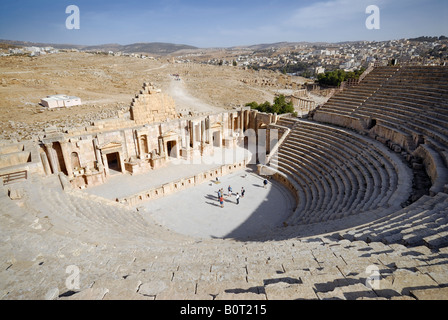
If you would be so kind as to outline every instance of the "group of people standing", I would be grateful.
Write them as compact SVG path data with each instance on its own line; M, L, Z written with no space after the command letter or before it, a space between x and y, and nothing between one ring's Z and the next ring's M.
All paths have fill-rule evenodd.
M222 187L219 191L218 189L218 200L220 203L222 209L224 206L224 192ZM244 198L245 192L246 191L243 186L241 189L241 193L238 193L238 192L235 194L236 198L236 204L239 205L240 199L240 198ZM231 197L233 193L232 187L229 184L228 189L227 197ZM264 178L263 182L263 186L266 190L268 184L268 180ZM219 182L219 180L220 179L216 178L216 181Z
M220 204L223 209L224 206L224 193L222 187L218 192L218 197ZM236 193L236 204L239 205L239 202L240 198L244 198L245 192L245 190L243 186L241 190L241 195L238 193ZM229 184L228 188L228 192L227 197L231 197L233 193L232 187Z

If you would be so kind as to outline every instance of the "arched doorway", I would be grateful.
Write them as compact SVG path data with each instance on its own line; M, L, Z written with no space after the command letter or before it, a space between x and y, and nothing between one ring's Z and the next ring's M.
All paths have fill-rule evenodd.
M73 152L71 154L71 160L72 168L76 171L80 169L81 169L80 161L79 158L78 154L79 153Z
M167 141L167 147L168 157L174 158L178 158L178 145L176 140L170 140L172 141Z
M115 153L110 153L106 155L108 166L110 171L114 173L121 173L122 171L120 160L120 156L118 152L113 152Z

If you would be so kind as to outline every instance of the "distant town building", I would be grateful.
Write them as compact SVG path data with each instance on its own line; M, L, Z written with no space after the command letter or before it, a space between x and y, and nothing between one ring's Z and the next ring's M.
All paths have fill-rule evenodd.
M80 98L75 96L69 96L61 94L59 95L52 95L42 99L40 104L50 109L54 108L63 107L70 107L80 105L82 104Z
M319 67L321 66L315 68L315 74L317 75L323 73L325 73L325 68L323 67Z

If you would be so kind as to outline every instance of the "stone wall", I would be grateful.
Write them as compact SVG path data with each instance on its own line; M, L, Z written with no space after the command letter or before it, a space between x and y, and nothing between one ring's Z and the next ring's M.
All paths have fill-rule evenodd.
M232 148L242 141L242 132L248 129L255 129L262 123L268 125L272 122L274 116L251 111L243 109L210 115L177 119L163 122L138 124L131 120L119 121L116 130L111 126L106 128L102 122L93 123L101 127L94 126L88 127L84 130L70 130L45 134L40 141L41 147L40 152L46 175L63 174L67 176L75 188L83 188L105 183L113 174L128 174L135 175L158 169L173 160L180 159L192 159L213 154L213 147L219 147ZM121 127L127 122L127 127Z
M130 108L131 118L137 124L147 124L176 119L177 117L174 100L169 96L161 93L160 89L155 89L151 83L145 83L143 87L133 100Z
M39 152L39 146L29 142L25 143L20 143L2 146L0 146L0 185L10 183L16 180L25 179L31 174L45 175L43 164Z
M431 180L432 186L430 189L430 195L433 196L439 192L444 192L445 183L448 179L448 171L444 165L442 159L440 155L425 144L421 144L414 152L413 155L419 157L423 160L423 164L425 168L427 173Z
M124 198L116 199L116 201L122 204L133 206L135 206L144 201L153 200L184 190L215 179L216 177L220 177L246 168L247 160L242 161L234 164L226 164L194 175L190 177L187 177L158 186L152 188Z
M364 129L364 126L360 119L353 117L349 115L344 115L335 113L323 112L315 113L313 119L318 122L331 124L344 127L353 129L361 133Z

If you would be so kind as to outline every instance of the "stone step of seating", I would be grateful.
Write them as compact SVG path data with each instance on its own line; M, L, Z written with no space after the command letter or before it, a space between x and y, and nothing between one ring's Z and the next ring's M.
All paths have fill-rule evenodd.
M364 154L362 150L360 149L358 150L354 149L355 151L355 156L363 155L360 158L362 161L364 157L367 157L370 161L376 168L375 170L371 171L370 175L374 177L375 177L378 171L382 174L384 169L383 168L385 167L390 168L390 166L383 163L380 163L368 154ZM332 144L333 145L332 141L336 141L337 137L336 139L333 135L330 139L330 136L327 144L326 147L327 150L331 150L333 148ZM321 134L320 133L319 138L321 140L325 139L324 136L326 134ZM342 149L343 151L343 147L339 147L339 150L335 149L336 153L334 156ZM391 169L389 174L394 175L393 169L392 171ZM366 164L366 167L369 167L369 164ZM302 133L303 137L304 133ZM377 159L381 159L381 156L380 158Z
M299 121L279 150L279 167L299 181L305 179L299 183L303 186L304 193L309 194L308 199L319 199L317 200L306 201L305 210L287 220L289 224L303 224L341 218L354 213L370 210L378 206L385 205L397 188L398 184L396 169L397 165L385 162L391 156L383 156L384 150L377 150L372 147L370 152L365 152L366 142L360 142L349 132L333 127L319 125L303 121ZM338 163L337 168L348 168L352 173L348 173L336 184L334 178L339 176L330 164ZM345 205L341 207L341 203L336 204L336 199L344 201ZM339 195L339 186L346 186L342 189Z
M283 148L281 152L280 158L280 162L286 161L290 160L292 165L296 167L297 163L299 166L303 165L302 168L306 168L306 170L300 170L298 167L298 171L304 172L314 182L318 191L319 197L317 201L315 201L317 207L321 207L328 203L330 197L333 191L329 187L328 182L322 178L319 171L314 167L313 163L304 158L297 160L294 154L290 153L286 148Z
M352 96L351 95L343 94L339 94L341 95L336 95L331 98L327 101L327 104L332 104L330 103L336 102L344 104L353 105L358 105L363 103L366 99L356 94Z
M321 186L315 184L311 178L309 172L305 172L299 171L295 168L294 163L288 159L284 159L281 167L281 171L286 173L290 173L292 178L301 185L304 191L308 196L309 201L307 201L304 211L307 212L312 211L317 205L316 199L319 199L319 192L318 188Z
M355 228L338 235L341 237L349 240L380 241L387 243L399 243L407 246L426 245L431 248L436 248L448 246L448 242L446 238L446 233L448 229L448 219L445 217L448 212L448 194L442 193L438 193L435 197L424 196L420 199L409 206L373 223Z
M145 297L157 300L172 299L247 299L251 300L300 299L415 299L422 296L424 292L418 292L421 288L440 289L447 283L447 276L420 260L418 253L427 251L420 249L409 250L401 246L391 246L380 243L350 242L346 240L339 241L323 237L315 237L309 239L243 243L235 243L220 240L208 241L192 245L189 250L177 250L175 262L161 256L161 261L149 258L132 262L128 267L121 269L124 277L110 278L94 282L92 287L70 297L74 299L84 291L107 289L104 299L112 299L120 295L126 297ZM443 253L426 252L427 256L434 260L443 257ZM117 267L118 262L107 265L107 270ZM377 276L369 282L371 275Z
M356 170L353 166L341 164L344 162L340 161L341 165L339 168L343 168L348 170L350 171L343 179L343 181L347 187L345 188L348 190L355 190L359 189L359 180L355 179L355 176L353 172L356 172ZM344 202L339 203L341 209L347 208L344 206ZM348 197L351 195L350 192L346 192L346 196ZM355 180L350 181L350 178ZM356 184L353 183L356 181ZM352 198L353 202L354 198ZM352 196L354 195L353 193Z
M165 239L173 238L173 234L160 228L150 224L144 219L140 213L108 200L86 194L79 191L65 192L59 187L45 188L45 182L35 181L33 190L27 190L29 195L28 202L28 206L36 209L40 218L46 217L55 228L67 230L77 235L83 236L89 236L94 234L97 238L112 236L116 234L129 234L129 239L148 238L148 234L153 234L156 242Z
M356 114L361 114L379 119L383 118L391 122L395 121L398 124L414 127L423 134L425 134L433 137L438 136L438 140L442 141L448 141L446 137L448 134L448 129L446 129L446 121L432 120L422 115L409 113L404 110L392 110L389 108L380 106L376 104L367 103L361 110L357 110ZM435 122L440 122L440 124L434 123Z
M312 206L307 206L306 210L303 210L303 212L301 214L302 217L306 215L304 213L308 212L312 212L312 208L318 207L317 206L315 201L313 201L314 205ZM349 203L353 203L355 196L355 194L347 194L347 198L349 196L351 196L351 199L348 200ZM293 172L292 174L294 175L293 178L297 175L299 175L301 174L297 172L299 171L294 171L292 168ZM314 191L316 189L312 187L312 191ZM311 198L314 199L316 199L316 196L315 196ZM283 165L282 166L283 168Z
M340 240L328 235L301 239L293 238L282 240L241 242L222 239L212 239L192 242L187 244L149 246L144 242L138 242L130 246L124 241L113 246L82 244L72 240L60 247L61 243L46 242L46 247L57 246L59 256L56 260L36 246L33 256L37 260L27 262L11 261L5 279L17 279L8 285L7 298L44 298L53 293L52 297L58 299L153 299L157 300L172 299L259 299L263 300L286 299L406 299L420 297L425 293L412 291L428 288L434 291L448 285L448 278L443 270L446 265L445 252L427 252L419 247L409 249L400 245L387 245L380 242L371 242ZM64 272L67 265L76 265L81 271L80 289L73 292L63 286L68 275ZM378 288L371 288L366 281L372 274L372 270L379 270ZM39 275L35 282L37 289L29 290L30 283L26 280L33 274ZM439 262L437 266L420 259ZM21 283L29 287L27 291L22 288ZM59 293L54 294L56 287ZM121 236L128 237L129 233Z
M334 165L339 162L334 158L332 163L326 158L326 154L319 153L318 149L311 149L306 147L302 147L302 143L296 142L291 146L291 150L299 150L305 154L309 154L316 164L318 169L318 170L322 170L322 174L327 177L328 182L331 186L332 193L332 197L327 207L333 208L336 204L343 208L347 201L350 193L346 191L343 181L348 185L348 177L340 175L341 171L336 169L340 167L334 167ZM282 144L282 149L288 147L288 143Z
M277 124L280 125L287 127L291 129L295 125L296 121L295 119L288 118L284 117L280 117L282 118L278 119Z

